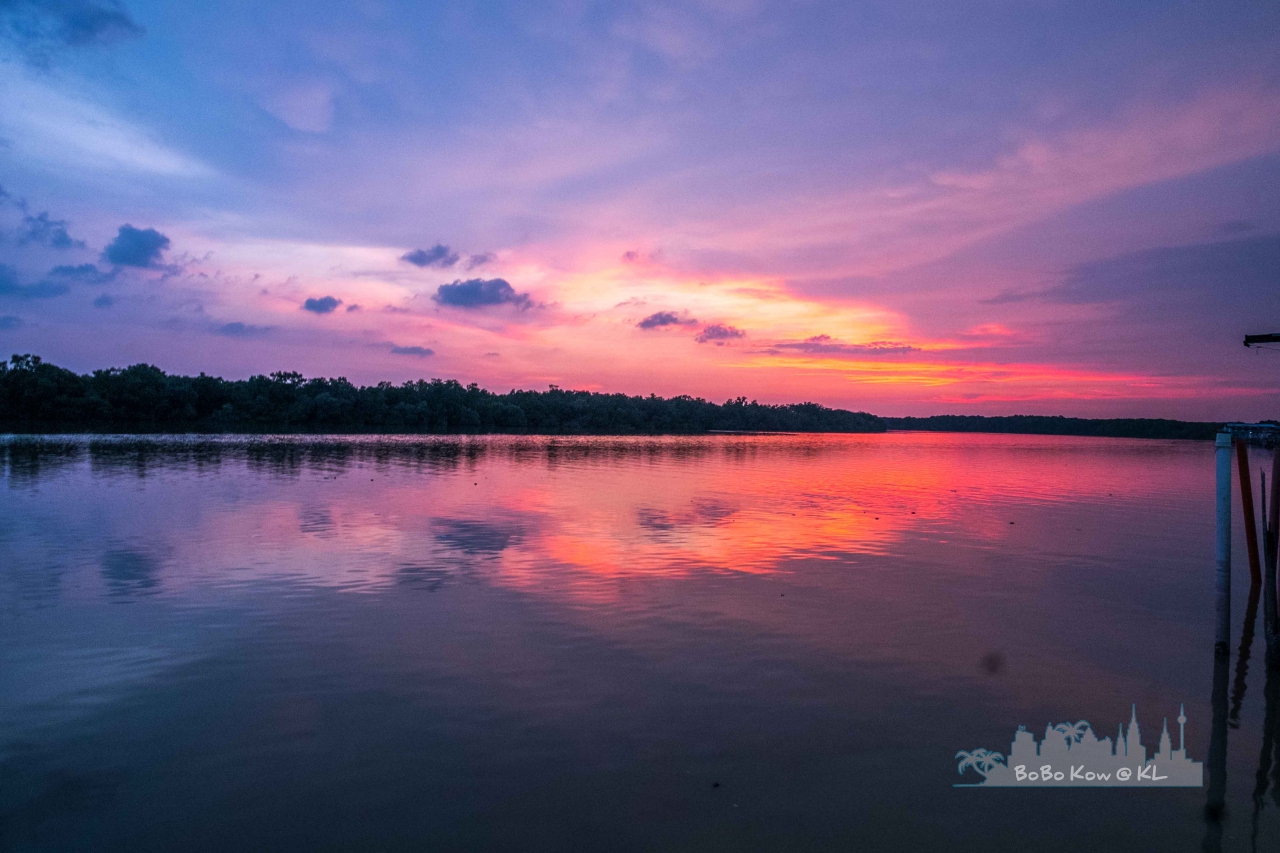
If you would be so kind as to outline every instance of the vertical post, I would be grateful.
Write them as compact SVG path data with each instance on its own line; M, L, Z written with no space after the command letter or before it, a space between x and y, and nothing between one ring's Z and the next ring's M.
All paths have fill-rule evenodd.
M1261 562L1259 556L1257 532L1252 491L1251 473L1249 469L1247 441L1242 437L1236 437L1235 442L1247 547L1251 582L1256 585L1261 579ZM1267 521L1264 517L1264 528Z
M1276 569L1277 553L1277 545L1280 540L1280 446L1274 450L1273 459L1271 498L1268 520L1265 524L1265 538L1270 548L1270 552L1268 573L1274 575Z
M1217 554L1216 605L1217 621L1214 645L1225 651L1229 648L1230 638L1231 550L1231 454L1232 438L1230 433L1218 433L1215 442L1216 470L1216 550Z
M1277 561L1278 539L1280 535L1280 449L1277 450L1273 458L1273 466L1269 514L1265 529L1263 595L1264 617L1264 635L1267 646L1267 661L1269 670L1280 667L1280 616L1277 612Z
M1205 811L1205 833L1201 850L1210 851L1221 851L1224 828L1228 734L1228 699L1227 695L1229 659L1229 651L1224 647L1218 645L1215 649L1213 675L1211 736L1206 767L1208 774L1208 789Z

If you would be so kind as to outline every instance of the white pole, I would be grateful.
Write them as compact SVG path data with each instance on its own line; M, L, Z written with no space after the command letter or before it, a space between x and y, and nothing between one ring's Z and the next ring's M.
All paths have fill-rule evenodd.
M1224 432L1216 435L1216 548L1217 556L1216 601L1217 621L1215 644L1223 650L1229 649L1230 637L1231 553L1231 461L1232 435Z

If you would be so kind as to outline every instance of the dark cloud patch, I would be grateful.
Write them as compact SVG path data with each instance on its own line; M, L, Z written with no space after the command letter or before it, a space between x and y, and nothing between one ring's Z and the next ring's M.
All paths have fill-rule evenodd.
M170 247L170 239L153 228L139 229L129 224L121 225L115 239L107 245L103 253L104 260L118 266L143 267L153 267L160 261L162 253Z
M85 248L85 242L72 238L68 232L66 220L53 219L47 210L32 216L28 203L25 198L15 197L0 186L0 204L8 204L22 213L21 226L10 236L19 245L42 245L57 249ZM5 0L0 0L0 11L5 7ZM9 235L0 234L0 241L7 239Z
M465 268L469 271L492 262L496 259L496 254L489 252L469 256L468 260Z
M819 335L797 342L782 342L774 344L768 351L775 353L799 352L807 354L841 357L854 357L903 354L918 351L920 348L897 342L872 342L864 344L851 344L840 342L827 335Z
M332 296L325 296L318 298L309 298L304 301L301 309L318 314L326 314L331 313L342 304L342 300L336 298Z
M102 294L93 300L93 306L96 308L101 308L103 309L113 307L115 300L110 294Z
M621 260L627 263L633 263L640 260L641 256L639 252L635 250L628 250L621 255Z
M0 297L11 297L21 299L40 299L57 297L68 292L69 286L64 282L44 280L28 285L22 284L17 272L14 268L0 263Z
M720 343L734 339L739 339L745 337L745 332L735 327L722 324L710 324L702 329L695 338L696 342L703 343L713 342Z
M393 345L390 350L392 354L412 356L420 358L425 358L434 355L434 350L420 346L403 346Z
M22 318L11 315L0 316L0 330L10 330L20 328L24 323Z
M10 40L26 48L33 59L44 59L51 50L60 47L81 47L110 44L125 39L142 36L145 31L118 2L87 0L0 0L0 31Z
M17 240L20 245L33 244L43 245L56 249L84 248L85 243L70 236L67 230L67 220L52 220L47 211L34 216L28 215L23 217L23 224Z
M646 330L676 325L688 325L697 324L695 319L683 319L674 312L666 311L658 311L644 318L637 323L638 328Z
M217 334L227 337L243 339L259 337L267 335L273 331L275 327L261 326L235 321L221 325L215 330Z
M525 526L517 520L437 519L433 522L436 540L445 545L469 554L489 554L500 553L520 541L526 533Z
M59 265L52 268L45 278L68 280L79 283L92 284L105 284L116 278L119 270L103 271L93 264L86 263L77 265Z
M362 310L362 306L359 304L352 304L347 306L348 307L344 310L348 313L350 313Z
M429 267L448 268L454 266L459 260L459 255L451 250L447 245L437 244L430 249L417 249L401 256L401 260L422 268Z
M528 293L518 293L505 279L497 278L488 280L476 279L458 281L440 286L432 299L442 305L469 309L510 304L521 310L526 310L534 305Z

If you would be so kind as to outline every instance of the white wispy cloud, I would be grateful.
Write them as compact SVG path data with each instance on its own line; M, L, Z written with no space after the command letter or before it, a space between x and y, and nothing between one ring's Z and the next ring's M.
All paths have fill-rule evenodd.
M0 62L0 133L12 154L26 164L39 164L52 171L74 171L146 174L175 178L200 178L212 176L213 172L207 165L160 142L148 131L95 102L87 92L87 87L69 79L60 79L46 73L34 72L12 62Z

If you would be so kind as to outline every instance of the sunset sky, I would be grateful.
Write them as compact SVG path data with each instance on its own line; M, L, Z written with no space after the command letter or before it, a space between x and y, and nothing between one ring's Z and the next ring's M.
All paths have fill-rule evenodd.
M759 2L732 0L676 3L148 2L0 0L0 353L32 352L78 371L148 361L170 371L240 377L286 369L368 383L440 376L491 388L565 388L790 402L805 400L888 415L958 413L1256 419L1280 417L1280 353L1245 350L1243 334L1280 331L1280 2Z

